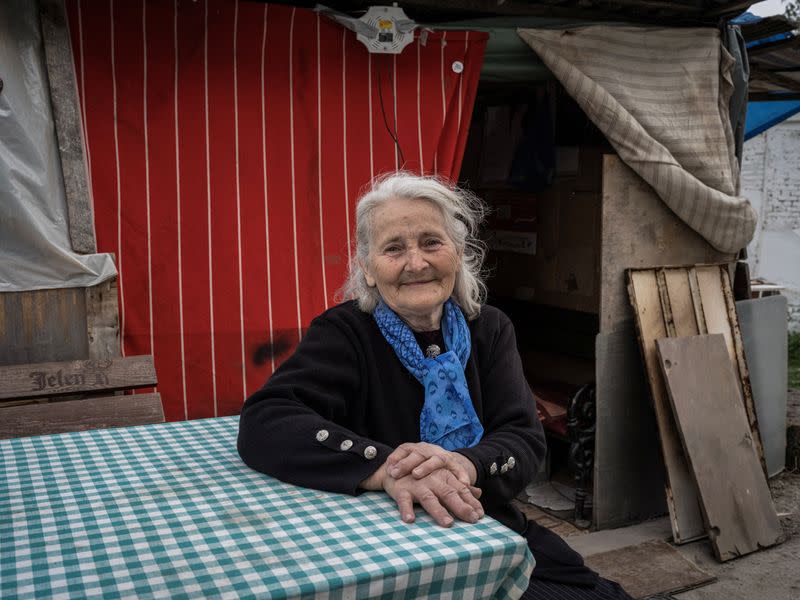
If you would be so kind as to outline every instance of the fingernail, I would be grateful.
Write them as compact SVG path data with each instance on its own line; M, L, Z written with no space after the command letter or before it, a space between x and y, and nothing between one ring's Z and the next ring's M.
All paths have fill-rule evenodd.
M398 468L397 467L393 467L389 469L389 474L393 477L395 477L396 476L398 472Z
M449 518L445 519L445 526L449 527L450 526L453 524L453 520L452 518Z
M470 516L471 522L475 523L476 522L480 519L479 515L477 512L473 511Z
M406 514L402 517L405 522L409 523L413 522L414 518L414 516L413 515L409 513L410 514Z

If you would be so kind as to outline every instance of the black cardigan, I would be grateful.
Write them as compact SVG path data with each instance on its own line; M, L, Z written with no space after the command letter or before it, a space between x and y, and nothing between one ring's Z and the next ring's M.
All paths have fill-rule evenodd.
M238 448L243 461L254 469L293 484L333 492L359 494L358 484L376 471L395 447L405 442L419 442L419 417L424 400L424 388L403 366L381 334L372 316L359 310L354 302L347 302L330 309L315 319L295 351L275 372L265 385L245 402L241 415ZM477 484L483 491L481 501L487 513L521 534L527 526L524 516L509 503L535 475L545 455L545 437L535 409L535 403L522 371L513 327L508 317L496 308L484 306L479 317L469 322L472 350L466 369L466 378L475 410L485 429L483 439L473 448L458 450L476 464Z

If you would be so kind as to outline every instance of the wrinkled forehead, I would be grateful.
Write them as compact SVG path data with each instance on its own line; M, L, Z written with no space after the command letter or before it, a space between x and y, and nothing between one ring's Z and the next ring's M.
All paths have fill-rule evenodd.
M411 199L403 198L393 198L383 203L374 210L371 216L371 241L376 243L396 237L415 237L427 234L443 235L449 238L444 215L436 203L426 199L416 198Z

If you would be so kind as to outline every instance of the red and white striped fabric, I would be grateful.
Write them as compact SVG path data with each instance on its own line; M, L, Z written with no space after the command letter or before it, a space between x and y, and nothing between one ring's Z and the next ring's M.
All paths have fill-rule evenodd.
M334 302L334 294L344 281L356 196L373 175L401 168L453 178L458 174L487 37L477 32L424 33L399 56L369 54L353 33L311 11L284 6L216 0L194 2L66 0L91 177L99 251L115 253L119 270L120 314L125 354L153 353L168 420L237 414L245 397L260 386L297 341L312 318ZM398 133L396 145L386 126Z

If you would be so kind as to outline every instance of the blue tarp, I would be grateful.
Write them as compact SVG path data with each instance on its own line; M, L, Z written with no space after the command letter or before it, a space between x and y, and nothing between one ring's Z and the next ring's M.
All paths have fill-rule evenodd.
M752 101L748 103L745 125L745 141L756 136L800 111L800 100L786 101L779 101Z
M744 139L747 140L756 136L800 111L800 100L780 100L781 93L775 93L775 100L763 101L752 101L748 103L745 127ZM794 37L791 31L756 40L752 40L747 43L748 49L768 43L776 42ZM730 22L740 25L761 21L762 17L746 12Z
M746 46L748 49L765 44L779 41L790 38L795 36L790 32L786 32L763 38L747 42ZM763 17L758 16L749 12L745 12L730 21L732 24L737 25L753 24L763 20Z

